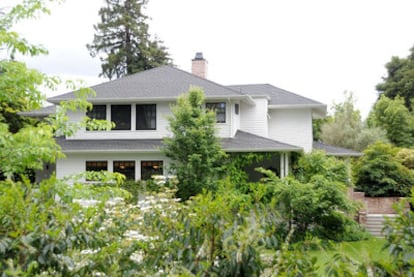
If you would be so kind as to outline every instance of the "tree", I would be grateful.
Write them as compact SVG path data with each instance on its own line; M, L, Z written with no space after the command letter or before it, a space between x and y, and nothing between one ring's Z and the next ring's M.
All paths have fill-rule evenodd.
M387 76L383 78L383 82L376 85L376 89L383 95L391 99L394 99L398 96L404 99L404 103L406 107L410 110L412 110L412 100L414 96L414 47L410 48L410 53L406 58L392 57L391 61L386 64Z
M105 0L106 6L100 9L99 14L101 18L101 22L94 26L96 32L92 44L88 44L87 47L93 57L103 53L104 55L100 57L102 64L102 71L100 75L111 79L115 76L117 78L153 68L161 65L170 63L169 55L166 49L158 39L152 39L148 31L147 16L143 14L143 10L148 1L146 0Z
M392 99L382 95L375 105L369 116L369 123L374 126L378 126L386 130L386 133L388 140L397 146L404 147L410 147L414 145L414 116L405 105L403 97L397 96L396 98Z
M361 151L376 141L386 141L385 132L377 127L368 127L361 119L360 111L355 108L355 101L353 93L344 92L345 99L343 103L335 104L333 108L334 112L332 119L322 124L321 128L320 137L324 143Z
M15 59L15 54L35 56L48 53L46 49L40 46L32 45L22 38L15 32L10 31L12 25L22 19L34 18L40 12L48 12L46 7L44 1L35 1L25 0L17 7L12 8L9 12L0 14L0 51L2 55L0 62L0 122L4 122L8 124L8 130L15 134L24 125L24 121L22 117L17 114L19 112L37 109L41 106L44 97L39 88L43 86L49 88L55 86L58 81L54 78L49 77L36 70L28 68L25 64Z
M179 182L177 195L184 200L199 193L204 189L211 190L215 190L217 186L217 180L222 170L225 154L220 145L215 133L215 127L216 117L214 111L203 109L204 101L204 92L199 88L192 87L187 94L184 94L179 97L176 105L172 107L173 116L168 118L169 126L172 136L164 139L164 145L163 152L172 160L171 165L171 169L177 176Z
M377 142L366 149L363 156L358 161L354 168L354 172L356 189L364 192L368 196L405 196L409 195L410 190L414 182L414 176L413 171L410 170L402 164L400 159L397 158L398 148L394 147L390 144L386 144Z

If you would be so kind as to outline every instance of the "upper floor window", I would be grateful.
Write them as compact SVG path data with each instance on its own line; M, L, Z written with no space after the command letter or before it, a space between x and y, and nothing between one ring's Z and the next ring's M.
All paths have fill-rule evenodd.
M237 102L235 105L235 114L238 115L239 115L239 105Z
M88 110L86 114L89 118L93 119L102 120L106 120L106 105L93 105L92 109Z
M114 126L113 130L131 130L131 105L111 105L111 121L115 123L115 128Z
M154 104L137 104L136 107L136 130L155 130L156 128L156 105Z
M91 109L88 109L87 113L85 114L91 119L102 120L106 120L106 105L93 105ZM88 127L87 126L86 130L93 130Z
M226 103L224 102L218 102L216 103L206 103L206 109L215 111L216 115L216 122L219 123L225 123L226 121Z

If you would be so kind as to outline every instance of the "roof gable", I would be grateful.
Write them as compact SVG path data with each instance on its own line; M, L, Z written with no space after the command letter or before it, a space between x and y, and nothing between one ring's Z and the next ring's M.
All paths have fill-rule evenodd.
M246 96L230 88L221 85L171 66L162 66L137 73L90 87L96 92L96 97L91 97L89 100L93 102L118 101L130 101L132 100L141 101L157 99L162 100L171 100L176 98L181 94L187 92L191 86L201 87L204 91L206 98L216 98L239 97L246 98ZM49 102L55 103L76 98L74 92L70 92L65 94L54 97L48 99Z

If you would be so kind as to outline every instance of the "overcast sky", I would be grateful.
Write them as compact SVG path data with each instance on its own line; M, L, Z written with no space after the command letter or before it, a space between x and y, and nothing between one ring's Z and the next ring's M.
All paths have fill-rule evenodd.
M255 83L268 83L319 101L331 106L333 102L342 102L344 90L353 91L357 99L357 106L365 117L377 96L375 86L386 73L384 65L394 56L406 57L414 43L414 1L409 0L263 0L149 0L146 12L152 19L149 23L151 33L161 39L168 48L175 65L188 72L196 52L202 52L209 63L209 79L224 85ZM18 26L17 30L32 42L43 44L51 53L47 56L29 61L30 65L44 72L67 78L83 78L89 86L104 81L97 78L100 71L100 61L90 57L85 45L93 40L93 26L99 19L97 14L104 0L67 0L64 4L54 7L51 15Z

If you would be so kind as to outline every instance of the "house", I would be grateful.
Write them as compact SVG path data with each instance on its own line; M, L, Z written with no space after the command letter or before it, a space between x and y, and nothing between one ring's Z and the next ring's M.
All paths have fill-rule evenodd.
M109 131L101 131L81 130L71 137L56 138L67 158L57 160L56 169L51 165L46 171L55 171L58 178L86 171L106 170L125 174L128 179L147 179L154 174L165 174L169 161L160 151L163 137L169 136L167 116L171 114L170 106L174 103L179 95L188 91L191 86L201 87L204 91L206 98L205 108L216 110L218 135L221 139L223 149L227 152L272 152L277 155L265 165L273 169L282 177L288 175L291 153L310 152L314 147L312 132L312 120L326 116L327 105L268 84L257 84L225 86L206 79L208 62L198 52L192 62L192 74L171 66L162 66L94 86L96 97L88 99L94 106L86 115L92 118L109 120L115 123L115 127ZM56 105L65 100L74 99L75 94L71 92L47 99ZM71 120L78 121L85 116L85 112L71 112L69 116Z

